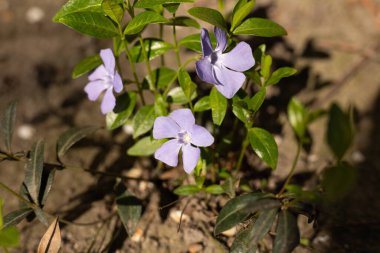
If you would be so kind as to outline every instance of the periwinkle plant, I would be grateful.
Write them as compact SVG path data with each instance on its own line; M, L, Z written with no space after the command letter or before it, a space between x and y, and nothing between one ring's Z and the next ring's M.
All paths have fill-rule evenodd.
M273 136L267 131L255 125L255 119L265 99L267 88L296 73L295 69L286 66L271 72L272 57L266 53L265 44L253 49L248 43L241 41L239 35L271 37L287 35L285 29L271 20L254 17L247 18L254 8L255 0L237 0L230 19L225 18L219 11L208 7L193 7L187 10L191 16L177 17L177 9L183 4L187 9L195 0L69 0L56 14L54 21L64 24L80 33L102 39L113 39L113 49L102 49L100 53L83 59L75 68L72 75L76 78L88 73L88 85L83 79L83 88L92 102L102 95L101 112L106 115L106 125L109 130L132 124L134 143L126 152L132 156L153 156L160 161L157 168L162 169L166 166L178 167L178 155L182 156L182 165L188 177L194 177L196 184L183 184L173 191L179 195L192 195L202 191L211 194L226 194L231 198L220 211L214 230L215 236L243 222L247 225L242 228L231 248L231 252L255 252L261 239L270 231L277 220L276 235L273 241L273 253L291 252L299 243L297 214L306 214L311 221L315 218L312 206L318 194L303 191L301 187L290 183L302 146L307 142L306 131L309 124L323 114L319 111L310 112L296 100L292 100L288 109L289 119L299 142L293 165L285 182L279 192L268 192L248 190L249 194L242 194L243 187L231 187L239 182L239 174L249 144L259 159L274 170L277 166L278 150ZM98 129L94 127L77 128L66 131L57 139L57 164L46 164L43 159L44 146L42 141L37 142L29 152L12 152L10 147L15 115L15 105L11 104L5 112L2 122L6 151L1 151L1 160L27 161L25 180L20 195L1 183L1 187L25 202L26 208L14 211L5 217L6 224L11 225L21 221L13 217L25 217L34 212L39 220L47 226L49 216L43 209L53 181L55 169L69 169L64 160L65 155L72 145ZM119 185L115 188L124 190L116 192L117 212L129 235L133 234L137 222L143 209L137 200L133 206L128 204L132 196L125 187ZM221 162L227 160L223 151L230 148L232 141L225 141L226 137L219 134L221 128L231 136L235 136L241 144L240 154L231 171L224 170ZM337 157L337 168L343 167L342 159L353 136L332 135L333 150L342 150ZM142 33L145 28L152 25L159 25L159 38L144 38ZM166 65L166 52L175 51L177 66L174 70ZM196 32L178 40L176 30L177 25L185 26L191 32L196 28ZM145 63L147 75L143 78L136 73L137 63ZM200 26L197 20L212 24L215 36L210 37L207 29ZM119 60L124 55L129 63L128 73L123 73ZM222 124L229 110L235 118L235 124ZM194 51L194 57L184 60L181 52L185 49ZM163 33L172 30L173 42L163 41ZM187 70L195 70L201 82L197 84ZM344 119L349 123L345 114L334 107L333 113ZM153 69L152 59L161 57L161 64ZM242 140L235 133L238 127L246 133ZM345 138L346 147L339 146L339 137ZM146 93L151 93L152 101L146 98ZM257 92L252 94L253 86L257 86ZM131 79L124 78L129 72ZM87 172L95 172L88 169L82 169ZM204 83L213 84L211 88ZM224 129L231 125L232 129Z

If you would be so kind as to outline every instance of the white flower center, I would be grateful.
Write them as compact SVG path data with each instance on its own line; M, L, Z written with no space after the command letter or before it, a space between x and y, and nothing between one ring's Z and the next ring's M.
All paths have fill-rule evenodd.
M178 141L182 144L190 144L191 142L191 134L189 132L185 131L181 132L179 132L177 136Z
M103 78L105 86L107 86L104 88L108 88L107 89L111 87L113 87L114 76L108 73L103 77Z
M212 65L220 67L222 63L221 58L222 52L218 51L214 51L216 52L213 52L207 57L209 61Z

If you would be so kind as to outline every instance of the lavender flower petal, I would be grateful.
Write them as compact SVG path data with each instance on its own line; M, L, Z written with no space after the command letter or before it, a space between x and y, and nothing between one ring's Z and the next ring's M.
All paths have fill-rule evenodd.
M172 118L168 117L162 117L162 116L156 118L154 123L153 130L153 138L157 139L170 138L175 138L180 131L180 127L179 126Z
M105 65L101 65L93 71L88 77L89 80L91 81L100 80L104 80L106 75L108 74L108 73L105 67L103 66Z
M123 87L122 79L121 78L117 71L115 71L114 79L113 81L113 85L115 92L120 93L122 91Z
M245 71L249 69L254 66L255 62L252 52L252 48L248 44L244 42L240 42L236 47L229 52L220 56L220 60L224 66L236 71Z
M193 171L196 166L200 156L200 149L192 146L188 144L189 145L183 145L182 148L183 165L185 172L189 174Z
M216 52L219 51L223 52L225 49L227 45L227 37L226 32L221 29L217 27L214 28L214 33L217 41L217 45L215 50Z
M191 131L190 130L191 136L191 143L196 146L202 147L206 147L212 145L214 141L214 139L213 137L206 128L203 127L198 125L194 125Z
M181 130L189 131L190 132L192 128L195 123L195 119L190 109L178 109L174 111L168 116L172 119L180 126Z
M213 67L208 59L202 59L196 62L196 71L199 78L203 81L208 83L217 84L217 82L214 77L213 72Z
M212 51L213 51L210 39L209 34L207 30L203 28L201 31L201 44L202 48L203 56L206 57L210 55L211 55Z
M104 49L100 51L100 56L108 73L112 75L114 74L115 68L115 59L112 50L108 48L109 49Z
M101 105L101 110L103 114L105 114L112 111L116 104L116 100L114 95L113 92L112 87L111 87L109 88L108 88L103 98Z
M178 165L178 154L181 147L181 144L175 139L166 142L158 149L156 151L154 155L155 158L170 166L174 167Z
M242 73L233 71L223 66L219 67L214 67L214 71L216 78L219 83L216 87L220 93L229 99L233 97L236 93L242 86L246 78L244 74Z
M85 87L84 89L88 96L89 100L94 101L97 99L102 92L103 91L107 88L103 81L101 80L96 80L98 81L93 81L88 83Z

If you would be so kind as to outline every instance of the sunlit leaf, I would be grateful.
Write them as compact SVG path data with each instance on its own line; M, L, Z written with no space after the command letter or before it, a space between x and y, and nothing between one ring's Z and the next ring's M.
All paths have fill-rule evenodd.
M118 24L120 25L120 23L123 17L124 11L122 6L123 0L103 0L101 5L104 12L109 17Z
M261 159L273 169L276 169L278 157L278 150L277 145L272 135L267 131L261 128L251 128L248 132L249 140L252 148L260 159Z
M263 37L271 37L287 35L287 33L285 29L278 24L270 20L261 18L250 18L246 20L232 32L236 35L251 35Z
M281 67L273 72L268 80L267 79L266 85L272 85L276 84L283 78L291 76L296 74L297 72L297 70L293 68L289 67Z
M171 44L158 39L144 39L143 43L149 60L155 59L157 57L161 55L174 48L175 47ZM144 61L144 53L140 44L138 44L133 47L132 47L130 51L131 55L131 60L135 62L140 62Z
M0 125L3 139L4 139L4 143L8 151L11 152L11 145L14 128L16 118L16 114L17 102L13 101L8 104L8 105L4 112L2 113L0 121Z
M210 105L212 112L212 117L214 124L221 126L219 125L221 125L226 114L227 108L227 99L214 87L213 87L210 93Z
M300 240L299 230L297 224L297 216L289 211L288 210L284 210L280 212L276 232L276 236L273 243L273 253L291 253L295 247L299 244Z
M196 102L194 106L194 112L199 112L209 110L211 109L210 102L210 100L209 96L205 96L203 97Z
M179 41L178 46L187 48L188 49L192 50L199 53L202 53L201 42L200 33L198 33L196 34L188 35ZM215 47L216 45L216 39L214 34L212 33L208 35L210 35L210 39L213 46Z
M205 191L212 194L221 194L225 192L224 188L220 185L219 185L213 184L215 185L211 185L205 188Z
M197 21L189 17L183 16L181 16L173 18L168 21L165 25L173 25L177 26L192 27L200 29L201 27Z
M0 230L0 246L3 247L15 247L19 246L20 240L20 234L16 227L8 227Z
M181 186L180 186L174 190L174 193L178 195L185 196L192 195L201 191L202 189L200 188L196 185L183 185Z
M261 75L266 81L269 78L270 74L271 67L272 63L272 57L269 55L264 55L261 60Z
M241 4L235 8L233 12L231 28L230 30L232 31L241 23L244 18L250 14L253 9L255 5L255 0L251 0L253 1L249 1L244 4Z
M217 10L205 7L194 7L190 9L189 8L188 13L191 15L201 20L211 24L225 30L227 30L227 28L226 23L222 14L218 11Z
M294 131L298 137L298 138L303 139L306 131L306 125L307 113L306 109L297 99L293 98L292 98L288 105L288 115L289 121Z
M189 101L181 87L176 87L172 89L168 92L168 94L167 101L171 103L178 104L185 104L189 102ZM195 99L197 97L197 93L194 89L194 91L191 97L191 100Z
M153 139L149 136L148 136L141 139L135 143L132 147L127 150L127 154L131 156L148 156L153 154L165 141L166 140L155 140Z
M76 65L75 66L72 72L72 78L75 79L93 70L102 64L102 60L98 54L92 56L90 56L83 59Z
M178 75L178 79L180 86L182 89L187 99L190 100L192 95L196 89L196 85L192 80L189 74L185 69L181 68L180 69Z
M154 106L152 105L148 105L140 108L138 112L135 115L132 123L134 131L133 134L133 138L136 138L141 135L144 134L150 130L153 126L153 125L155 118L155 113Z
M151 89L155 88L159 88L164 89L172 84L175 80L177 76L177 72L175 70L165 67L161 67L152 71L151 75L146 76L144 81L146 81Z
M249 109L250 109L256 112L257 111L259 110L265 99L266 95L266 89L264 88L262 88L249 100L248 105Z
M53 220L53 221L48 228L44 235L41 239L38 248L37 253L58 253L59 250L61 246L61 233L60 231L58 217Z
M236 96L233 97L232 110L233 114L246 125L248 126L252 124L253 122L253 113L247 108L247 104L238 97Z
M30 157L26 165L25 177L24 181L28 191L33 200L34 203L39 204L39 197L42 177L44 160L44 143L42 140L38 140L33 146L30 153Z
M171 4L176 3L191 3L195 1L193 0L138 0L140 1L135 1L135 3L134 7L137 8L149 8L155 5Z
M131 115L135 107L136 103L136 93L132 92L128 92L121 95L116 98L116 105L113 111L106 114L106 125L108 129L112 130L124 125L127 122Z
M129 35L136 34L140 32L144 29L146 25L150 24L159 23L163 23L168 22L168 20L159 14L155 12L151 11L145 11L141 13L132 18L132 19L128 24L125 29L124 32L125 35Z

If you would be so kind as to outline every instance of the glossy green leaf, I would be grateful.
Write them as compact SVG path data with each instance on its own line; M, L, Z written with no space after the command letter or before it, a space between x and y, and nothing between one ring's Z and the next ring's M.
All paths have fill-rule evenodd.
M246 103L236 96L233 97L232 110L233 114L247 126L251 125L253 122L253 114L249 109L248 111L247 105Z
M0 246L3 247L15 247L19 246L20 240L20 234L16 227L8 227L0 230Z
M196 89L196 84L192 81L190 76L188 72L185 69L181 68L180 67L178 74L178 78L180 86L182 89L187 99L189 100Z
M352 191L355 185L357 177L357 173L355 168L346 163L340 163L337 165L332 167L326 168L323 174L322 186L324 190L324 195L327 200L332 202L341 199L345 196Z
M216 185L211 185L205 188L205 191L212 194L221 194L225 192L224 188L220 185L218 185L214 184Z
M185 196L192 195L201 191L202 189L200 188L196 185L182 185L174 190L174 193L181 196Z
M144 39L143 43L145 47L145 50L149 59L150 60L151 60L161 55L174 48L175 47L171 44L158 39ZM133 47L132 47L130 51L131 55L131 60L135 62L140 62L144 61L144 54L142 50L142 48L140 44L138 44Z
M187 48L188 49L192 50L199 53L202 53L202 51L200 33L195 34L189 35L179 41L178 46ZM216 39L214 34L212 33L208 35L210 35L210 39L213 46L215 47L216 45Z
M140 32L144 29L146 25L150 24L159 23L163 23L168 22L168 20L159 14L155 12L151 11L145 11L137 15L129 22L124 31L125 36L126 35L131 35L136 34Z
M276 23L270 20L261 18L250 18L246 20L232 32L236 35L251 35L263 37L271 37L287 35L286 31L283 27Z
M341 160L347 151L350 147L353 141L354 137L354 129L351 117L349 113L343 112L341 108L336 104L334 104L330 107L329 114L327 133L327 141L330 148L334 154L337 160Z
M227 99L214 87L213 87L210 93L210 104L212 112L212 117L214 124L221 126L219 125L221 125L226 114L227 108Z
M30 157L26 165L25 175L25 179L24 181L29 193L32 198L34 203L39 204L39 196L43 169L44 159L44 142L40 140L35 143L32 148L30 153Z
M152 105L148 105L140 108L133 119L132 125L134 130L133 134L133 138L137 138L137 137L142 135L149 131L150 131L153 126L155 118L155 113L154 106Z
M107 129L108 129L112 130L124 125L127 122L131 115L135 107L136 103L136 93L132 92L128 92L121 95L116 98L116 105L113 111L106 114L106 123Z
M136 8L149 8L155 5L171 4L178 3L192 3L195 1L193 0L139 0L138 2L137 0L134 6Z
M180 5L179 3L172 3L170 4L164 4L163 7L169 12L173 14L174 12L175 14L178 9Z
M165 100L162 94L156 93L155 96L155 101L154 105L155 109L155 113L156 117L161 116L165 116L169 113L167 111L168 105L168 104Z
M117 196L116 198L117 210L120 218L126 230L129 235L133 235L134 232L142 213L142 205L141 201L130 193L121 182L116 186L116 190Z
M145 83L146 81L148 85L151 89L156 88L164 89L171 85L176 79L177 77L177 72L174 70L170 68L165 67L161 67L152 71L151 75L147 75L144 80Z
M75 79L93 70L97 67L101 65L103 63L102 60L98 54L92 56L90 56L83 59L76 65L75 66L72 72L72 78Z
M293 68L289 67L281 67L273 72L270 77L267 81L266 84L267 86L270 85L276 84L283 78L291 76L297 73L297 70Z
M123 0L103 0L101 5L103 10L105 14L109 17L115 22L120 25L120 23L122 19L124 14L124 10L122 6L123 2Z
M14 128L15 123L16 119L16 114L17 102L15 101L11 101L13 102L10 102L5 110L2 114L0 120L0 124L3 140L4 138L4 143L8 151L11 152L11 145Z
M244 4L242 4L236 8L235 8L233 12L231 28L230 30L232 31L242 22L244 18L250 14L253 9L255 5L255 0L251 0L253 1L249 1Z
M63 157L68 150L76 143L85 137L93 133L100 128L96 127L77 127L68 130L59 136L58 140L57 141L57 149L56 147L58 160Z
M28 215L33 212L33 209L29 208L22 208L11 212L4 216L3 227L4 228L5 228L16 225L20 222Z
M176 26L193 27L199 29L201 28L200 24L195 20L189 17L183 16L181 16L173 18L168 21L165 25L172 25L174 24Z
M227 30L227 26L223 16L220 12L214 9L209 8L205 7L194 7L190 9L189 8L188 13L191 15L201 20L211 24L220 28L224 30Z
M262 160L273 169L276 169L278 157L278 150L277 145L272 135L267 131L261 128L251 128L248 132L249 140L252 148L260 159Z
M277 209L281 206L281 202L277 199L275 198L271 198L267 197L267 198L260 199L251 203L247 203L246 207L242 210L252 213L254 213L258 211L264 210Z
M297 99L293 98L292 98L288 105L288 115L289 121L294 131L298 137L298 138L303 139L306 131L307 126L306 125L307 113L306 109Z
M34 208L33 210L37 218L41 223L47 227L48 227L50 223L49 224L48 218L47 218L45 213L44 212L41 208Z
M103 0L69 0L56 14L53 19L54 22L59 22L59 19L69 14L72 14L80 12L88 12L103 13L103 11L101 5Z
M168 92L168 94L167 101L171 103L178 104L185 104L189 102L189 101L181 87L176 87L172 89ZM197 97L197 93L198 92L194 91L191 97L191 100L195 99Z
M54 179L56 168L55 168L51 166L45 165L43 169L41 181L41 183L39 195L39 202L41 206L44 206L46 202L47 198L52 186Z
M196 102L194 106L194 112L200 112L208 110L212 109L211 108L210 104L210 100L209 96L205 96L203 97Z
M249 100L248 105L249 109L250 109L256 112L257 111L259 110L265 99L266 95L266 89L264 88L262 88Z
M260 212L259 216L255 222L250 224L247 228L241 231L237 234L235 239L231 247L230 253L256 253L257 243L260 242L269 231L275 219L278 212L277 208L271 210Z
M254 70L250 70L252 71L246 72L246 76L250 79L256 84L260 86L262 86L262 81L260 76L258 72L259 71ZM256 61L256 65L258 63L257 59Z
M276 230L276 236L274 240L273 247L273 253L291 253L298 244L299 244L300 240L299 230L297 224L297 216L289 211L288 210L284 210L279 213L278 224Z
M137 141L132 147L127 150L127 154L131 156L148 156L153 154L165 141L166 140L156 140L152 139L149 135Z
M261 64L261 76L265 79L263 80L268 80L269 77L271 72L270 73L272 62L272 57L269 55L265 55L262 57Z
M220 212L217 218L216 223L214 230L214 234L216 235L233 227L243 221L249 216L250 212L245 210L248 206L261 199L268 197L270 195L263 193L247 193L249 194L242 195L229 200Z

